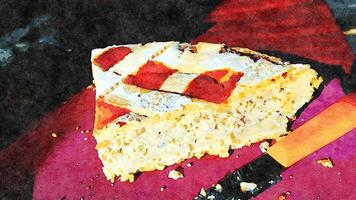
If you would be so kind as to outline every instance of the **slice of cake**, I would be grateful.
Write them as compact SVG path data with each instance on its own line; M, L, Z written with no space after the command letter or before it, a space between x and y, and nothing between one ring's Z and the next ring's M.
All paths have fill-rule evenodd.
M144 171L161 170L165 167L193 157L199 158L206 154L227 157L230 148L234 149L267 139L277 139L281 136L287 134L287 123L295 118L295 112L311 99L314 91L322 81L318 74L309 65L284 63L280 59L242 48L229 48L222 44L200 43L194 45L176 42L153 42L145 44L112 46L104 49L95 49L92 53L92 63L94 82L96 89L96 115L94 133L97 143L96 149L103 164L103 171L107 178L113 182L116 176L121 181L134 181L134 173Z

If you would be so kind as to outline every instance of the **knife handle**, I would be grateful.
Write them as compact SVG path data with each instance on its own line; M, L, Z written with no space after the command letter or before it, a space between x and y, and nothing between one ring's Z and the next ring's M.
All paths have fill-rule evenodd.
M267 153L282 165L287 168L315 151L342 136L356 127L356 92L354 92L337 101L337 102L330 106L320 113L282 139L268 149Z

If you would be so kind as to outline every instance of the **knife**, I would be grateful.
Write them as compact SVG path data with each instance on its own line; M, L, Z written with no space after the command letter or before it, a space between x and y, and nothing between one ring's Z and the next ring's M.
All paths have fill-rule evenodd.
M343 97L320 113L286 136L278 141L268 149L266 153L228 175L222 179L215 185L206 190L202 190L198 196L194 198L201 200L206 199L213 200L246 200L256 196L281 180L280 174L286 169L315 151L342 136L356 127L356 91Z

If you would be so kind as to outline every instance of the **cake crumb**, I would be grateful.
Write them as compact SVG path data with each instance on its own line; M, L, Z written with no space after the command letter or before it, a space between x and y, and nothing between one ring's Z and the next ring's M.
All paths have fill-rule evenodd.
M191 163L190 161L189 164L188 162L186 166L188 167L192 167L193 165L192 161Z
M222 192L222 186L220 184L216 184L215 186L215 190L218 192Z
M180 172L175 170L171 170L168 175L169 178L176 180L180 178L183 178L183 174Z
M215 196L214 195L210 195L206 198L209 200L211 200L215 199Z
M162 192L168 187L166 186L165 185L161 187L160 190Z
M278 200L286 200L286 196L284 193L282 194L278 197Z
M325 167L333 168L334 165L330 158L324 158L326 159L321 159L316 162L318 163Z
M57 133L53 132L52 134L51 132L51 135L53 138L57 138Z
M207 195L205 190L203 189L205 188L201 188L200 195L204 197L206 197L206 195Z
M240 184L240 188L242 192L248 192L246 191L250 192L254 190L257 186L258 185L254 183L242 182Z
M259 146L260 149L264 154L270 146L270 143L267 141L263 141L265 142L261 142Z

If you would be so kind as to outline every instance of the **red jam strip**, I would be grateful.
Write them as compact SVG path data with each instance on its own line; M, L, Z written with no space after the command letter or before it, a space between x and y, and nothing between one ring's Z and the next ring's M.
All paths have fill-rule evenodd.
M130 75L126 77L125 83L128 84L135 85L142 88L153 90L159 90L162 85L167 78L171 75L177 71L173 69L171 69L161 63L157 62L149 61L141 67L140 68L136 75Z
M94 64L100 66L104 72L108 70L116 64L125 58L128 54L132 52L130 48L126 47L114 47L109 49L94 59Z
M96 115L95 126L97 130L104 128L107 124L121 116L131 112L129 109L118 107L104 102L101 98L97 100L96 104L97 108L96 109Z
M231 94L232 90L235 88L236 84L244 74L241 72L237 72L233 73L228 81L222 83L218 80L210 76L213 72L207 72L200 75L191 81L187 88L183 94L193 97L206 100L207 101L215 103L221 103L225 102ZM222 76L219 75L218 77L220 80Z
M120 127L126 124L126 122L117 122L118 125L120 125Z
M228 70L222 69L221 70L217 70L205 72L204 75L210 76L211 77L218 81L224 76L228 73Z

